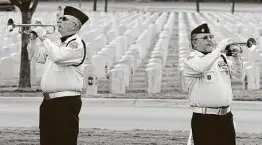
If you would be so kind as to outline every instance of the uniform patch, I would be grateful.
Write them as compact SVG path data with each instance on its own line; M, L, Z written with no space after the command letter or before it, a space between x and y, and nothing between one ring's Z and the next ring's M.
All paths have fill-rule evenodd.
M223 61L219 61L218 64L219 67L221 72L226 72L226 74L230 74L229 73L228 65Z
M69 45L70 48L74 49L78 48L78 43L76 42L71 42Z
M221 68L227 66L227 64L223 61L219 61L218 64L219 67Z

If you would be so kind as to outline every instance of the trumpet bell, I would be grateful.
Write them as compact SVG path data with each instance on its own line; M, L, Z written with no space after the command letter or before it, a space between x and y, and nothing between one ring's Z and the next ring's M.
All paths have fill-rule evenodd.
M13 30L15 27L13 19L10 18L7 23L7 27L10 32L13 31Z
M255 39L254 38L250 38L247 40L247 44L246 44L248 49L251 51L254 51L256 48L257 43Z
M255 39L253 38L249 38L247 41L247 47L249 48L253 46L253 45L257 45L257 43Z

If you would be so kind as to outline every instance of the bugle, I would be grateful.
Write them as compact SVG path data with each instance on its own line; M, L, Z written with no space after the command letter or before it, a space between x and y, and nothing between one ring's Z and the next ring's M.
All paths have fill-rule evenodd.
M52 25L36 24L15 24L13 20L13 19L10 18L7 23L7 26L10 32L13 31L14 28L19 27L19 33L31 34L31 30L26 30L22 31L21 28L24 27L36 26L47 27L52 27L52 30L51 31L47 31L47 34L51 34L55 32L56 28L56 25Z
M249 38L247 41L247 42L234 43L227 46L226 45L225 51L226 49L226 55L228 56L232 56L232 49L231 47L235 45L236 45L240 46L241 50L240 51L241 54L243 51L243 50L241 46L242 45L246 45L246 47L252 51L254 50L257 44L256 40L253 38Z

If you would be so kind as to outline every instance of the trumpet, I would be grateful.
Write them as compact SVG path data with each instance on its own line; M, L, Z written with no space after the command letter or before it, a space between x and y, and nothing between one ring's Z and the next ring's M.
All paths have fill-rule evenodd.
M51 34L55 32L56 28L56 25L52 25L36 24L15 24L13 20L13 19L10 18L7 23L7 27L11 33L11 30L12 32L14 28L19 27L19 31L18 32L22 34L22 33L26 34L30 34L33 32L30 30L26 30L22 31L21 28L24 27L36 26L47 27L52 27L52 30L51 31L47 31L47 34Z
M226 56L232 56L232 49L231 47L235 45L240 46L240 50L241 48L240 53L244 52L243 51L243 50L241 46L242 45L246 45L247 48L252 51L256 48L257 43L255 39L253 38L249 38L247 41L247 42L234 43L227 46L226 45L225 51L226 49Z

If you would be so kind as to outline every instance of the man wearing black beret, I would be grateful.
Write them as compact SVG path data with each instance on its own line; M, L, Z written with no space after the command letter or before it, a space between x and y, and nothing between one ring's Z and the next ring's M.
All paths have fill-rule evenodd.
M42 27L37 27L32 29L32 35L30 43L28 47L28 55L30 60L45 64L43 71L43 75L41 78L41 88L43 92L44 99L40 107L40 121L39 125L40 131L40 145L77 145L77 139L79 131L79 114L82 106L81 91L83 86L84 72L84 67L83 63L86 56L86 50L84 41L77 35L81 27L88 21L89 17L79 10L72 7L69 6L65 7L63 16L58 19L58 30L62 36L61 39L61 44L58 45L48 38L46 34L46 30ZM42 42L40 48L37 44L38 39Z
M243 80L244 76L243 63L239 53L240 47L235 45L230 48L233 50L231 57L226 58L224 54L226 46L233 43L230 38L223 39L215 46L214 36L210 32L208 25L205 23L194 29L191 33L191 43L193 51L191 53L184 61L184 70L185 76L190 80L189 91L189 101L193 111L193 114L191 122L192 133L194 142L194 145L236 145L236 136L232 113L230 107L233 97L231 82L232 77Z

